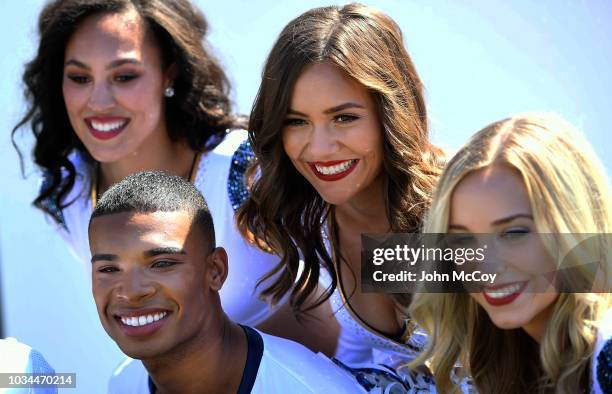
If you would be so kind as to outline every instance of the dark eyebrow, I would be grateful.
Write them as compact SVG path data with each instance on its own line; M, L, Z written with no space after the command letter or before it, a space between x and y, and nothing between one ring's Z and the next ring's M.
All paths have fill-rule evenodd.
M173 247L161 247L157 248L151 249L145 252L144 253L145 257L153 257L159 255L166 254L185 255L187 254L185 250L179 248Z
M352 102L347 102L334 107L328 109L324 111L325 114L329 114L339 112L346 109L351 108L359 108L364 109L365 107L359 104Z
M135 59L131 58L127 58L125 59L118 59L112 62L105 67L105 69L109 69L118 67L124 64L132 64L141 65L141 62ZM86 64L74 59L70 59L65 63L64 67L70 65L74 65L88 70L92 69Z
M342 111L343 110L350 108L359 108L364 109L366 108L362 105L352 102L347 102L331 108L327 109L322 112L325 114L330 114ZM294 110L290 108L288 111L288 115L296 115L304 117L307 117L307 115L298 111Z
M97 254L92 256L91 261L92 264L99 261L109 261L113 262L118 260L118 256L113 254Z
M292 110L294 109L289 109L287 113L289 115L296 115L304 117L307 117L307 115L298 111Z
M467 227L461 225L457 225L451 224L449 226L449 230L453 229L458 230L466 230L467 232Z

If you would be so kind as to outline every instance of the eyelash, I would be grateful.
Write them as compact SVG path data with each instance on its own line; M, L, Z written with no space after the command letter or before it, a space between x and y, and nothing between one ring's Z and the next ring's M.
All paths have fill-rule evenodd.
M97 272L102 273L108 273L117 272L118 270L116 267L108 266L104 267L101 267L101 268L97 270Z
M298 127L303 125L307 122L305 120L297 118L289 118L284 121L284 125L287 126L294 127Z
M140 76L137 74L121 74L114 77L113 78L114 81L120 83L126 83L132 81ZM81 75L68 75L67 79L69 79L75 83L80 85L85 84L91 81L89 77Z
M459 247L469 245L475 242L476 241L475 237L471 234L467 233L466 234L460 233L455 234L454 232L447 237L447 243L452 247Z
M167 260L160 260L155 262L150 266L153 268L159 268L163 269L164 268L168 268L173 266L177 264L176 262ZM158 265L161 263L163 263L162 267Z
M356 115L348 114L342 114L334 116L334 122L343 123L349 123L358 120L360 117ZM290 126L297 127L305 125L307 121L303 119L297 118L289 118L284 121L285 126Z
M349 123L359 119L359 116L354 115L350 114L340 114L333 118L338 122L343 123ZM345 120L341 120L341 118L345 118Z
M531 232L529 228L525 227L512 227L512 228L505 230L500 236L505 239L509 239L509 240L521 238L527 235Z
M85 76L77 75L69 75L68 78L69 79L74 82L78 84L84 84L88 82L89 82L89 78Z
M115 77L115 81L122 83L128 82L132 80L137 78L139 76L136 74L122 74Z

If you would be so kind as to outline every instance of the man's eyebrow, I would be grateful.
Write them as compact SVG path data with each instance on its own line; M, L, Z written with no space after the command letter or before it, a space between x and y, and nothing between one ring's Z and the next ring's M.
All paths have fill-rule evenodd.
M153 257L158 255L167 254L174 254L185 255L187 254L185 250L180 248L174 247L158 247L160 248L155 248L148 250L144 252L145 257Z
M109 69L118 67L124 64L134 64L138 65L143 64L139 60L131 58L126 58L122 59L118 59L113 61L104 68ZM69 65L74 65L91 71L91 67L84 63L75 59L70 59L64 64L64 68Z
M97 254L92 256L91 261L92 264L98 261L109 261L113 262L118 260L118 256L114 254Z

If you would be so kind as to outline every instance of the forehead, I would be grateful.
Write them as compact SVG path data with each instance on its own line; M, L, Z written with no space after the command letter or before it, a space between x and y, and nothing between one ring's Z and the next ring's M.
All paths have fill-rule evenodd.
M183 248L193 239L201 237L200 231L194 227L192 215L185 211L177 211L175 212L163 212L143 213L125 212L97 217L92 220L90 228L90 244L93 250L97 247L127 249L145 249L155 247L176 247Z
M474 171L468 174L458 183L453 192L451 200L451 222L467 222L474 219L494 220L517 213L531 214L531 205L525 184L520 173L516 169L506 165L494 165Z
M306 67L297 79L293 91L291 102L292 106L305 105L317 105L323 107L336 105L340 102L351 101L357 101L363 104L373 105L369 91L361 84L336 67L326 63L316 63ZM313 97L318 98L313 101Z
M68 41L66 48L66 58L73 56L80 57L86 57L96 55L117 56L128 56L139 57L157 49L149 36L147 26L135 8L131 7L121 12L115 13L99 13L86 17L79 25Z

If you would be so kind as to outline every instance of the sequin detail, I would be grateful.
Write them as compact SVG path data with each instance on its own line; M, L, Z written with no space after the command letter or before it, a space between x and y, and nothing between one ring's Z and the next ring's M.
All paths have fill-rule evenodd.
M60 225L67 231L68 230L63 213L61 209L56 202L58 194L57 188L52 194L43 199L40 203L40 207ZM44 171L42 175L42 182L40 187L39 194L46 190L50 188L53 182L53 178L50 172Z
M606 343L597 357L597 380L601 388L603 393L612 393L612 338L606 342Z
M245 173L250 164L256 159L248 140L244 140L233 155L228 180L228 193L233 210L236 211L249 196L249 192L245 183Z
M406 338L404 343L399 343L375 333L367 329L358 321L352 316L340 293L340 289L338 286L330 296L330 304L337 320L341 327L341 336L346 335L351 337L351 341L355 341L366 344L383 353L388 353L384 359L375 361L383 361L389 365L395 366L414 359L424 349L427 342L427 336L423 329L414 325L411 335ZM328 233L326 232L327 226L323 225L321 229L321 234L324 242L329 254L331 255L331 244Z
M418 394L435 393L436 391L434 382L431 376L406 369L405 373L401 374L389 367L384 365L375 365L349 366L332 357L332 361L341 368L354 376L357 381L368 393L411 394Z

